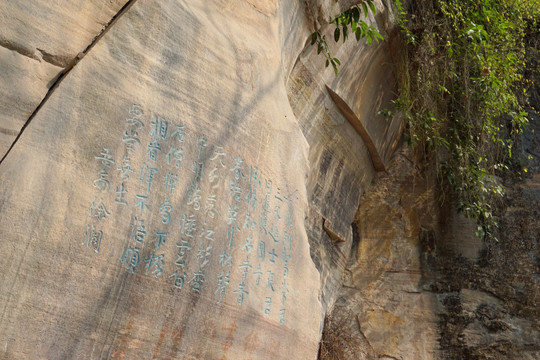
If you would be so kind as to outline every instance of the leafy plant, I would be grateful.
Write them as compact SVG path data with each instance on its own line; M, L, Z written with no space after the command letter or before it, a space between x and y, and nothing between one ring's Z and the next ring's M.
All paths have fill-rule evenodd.
M529 122L524 106L533 82L522 75L526 72L539 74L538 70L527 66L526 52L538 62L538 49L525 41L526 36L538 31L540 16L540 0L411 0L408 4L410 10L406 10L400 0L394 0L403 42L403 62L398 70L399 96L394 102L395 109L401 113L408 128L405 138L412 145L421 150L426 160L435 157L441 181L449 186L457 202L458 210L478 223L478 237L492 237L497 224L493 212L494 205L504 194L504 187L497 179L503 172L508 171L515 138ZM329 23L336 25L332 36L335 42L346 41L351 33L358 39L366 38L368 44L382 40L382 35L360 18L376 12L373 0L366 0L341 14ZM326 55L326 68L331 64L336 75L341 62L330 53L326 37L317 29L311 36L311 45L317 44L317 52ZM380 110L380 114L389 117L394 114L394 110Z
M412 1L415 11L407 12L400 1L396 0L400 26L405 44L404 66L399 73L400 91L394 106L403 114L408 126L408 142L422 150L427 160L434 155L439 165L441 178L450 186L459 209L468 217L478 222L478 236L492 236L497 223L493 215L493 207L497 199L504 195L504 188L497 179L498 175L509 169L507 163L512 154L514 139L528 123L527 114L524 107L527 93L531 83L522 77L527 65L526 56L525 35L537 26L539 17L539 0L450 0Z
M375 15L376 9L372 0L364 0L361 4L356 5L345 11L329 23L335 25L333 36L334 41L337 42L342 38L344 43L348 38L349 34L353 34L358 42L361 38L366 38L367 43L370 44L374 41L378 43L384 38L375 27L369 25L364 21L360 19L362 15L367 18L370 11ZM327 41L326 36L322 34L320 30L317 30L311 34L311 45L317 44L317 54L323 53L327 57L325 67L332 65L336 77L338 73L338 68L341 64L340 60L331 55Z

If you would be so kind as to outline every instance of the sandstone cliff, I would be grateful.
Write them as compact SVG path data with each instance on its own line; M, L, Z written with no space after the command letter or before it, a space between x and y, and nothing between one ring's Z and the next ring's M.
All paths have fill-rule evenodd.
M316 359L322 334L337 327L346 341L335 340L352 359L539 358L538 263L538 163L531 167L532 178L511 181L512 193L501 210L501 243L479 244L451 208L440 208L434 176L417 169L414 153L400 143L403 124L399 116L387 119L378 114L396 95L395 67L401 50L390 1L374 1L378 12L366 20L383 34L386 41L368 46L364 41L330 45L343 64L337 77L307 40L316 28L330 35L329 20L359 1L301 0L208 0L48 1L16 0L0 4L0 159L0 268L5 276L0 284L0 353L2 359ZM537 154L539 143L531 132L523 141L523 152Z

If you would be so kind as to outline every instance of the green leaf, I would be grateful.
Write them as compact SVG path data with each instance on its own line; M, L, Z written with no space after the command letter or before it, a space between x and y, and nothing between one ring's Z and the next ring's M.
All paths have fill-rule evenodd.
M317 40L317 32L314 32L311 37L311 45L314 45Z
M353 19L354 19L354 22L358 22L359 21L360 13L359 9L358 7L354 7L351 11Z
M334 58L333 57L333 61L339 65L341 65L340 61L338 60L340 59Z
M325 65L325 67L328 67L329 65L329 59L327 59Z
M362 27L363 32L366 32L369 27L364 21L361 21L360 23L361 29Z
M332 63L333 69L336 76L338 75L338 69L335 63L333 61Z
M368 4L373 14L376 14L376 9L372 1L368 1Z
M363 2L362 3L363 10L364 12L364 16L367 17L368 15L368 8L365 1Z
M334 38L335 42L338 42L340 37L340 28L338 27L337 26L334 32Z
M348 27L345 25L343 25L343 42L345 42L347 40L348 36Z

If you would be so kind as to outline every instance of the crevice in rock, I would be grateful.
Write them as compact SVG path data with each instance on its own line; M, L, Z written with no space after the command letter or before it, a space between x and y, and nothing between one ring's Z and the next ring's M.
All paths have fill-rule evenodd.
M40 61L39 57L35 55L35 53L21 45L22 44L15 43L6 39L0 38L0 46L12 51L14 51L21 55L37 61Z
M93 39L87 47L66 65L64 69L51 85L47 93L39 104L26 121L10 147L3 156L0 161L0 165L2 164L16 144L28 126L46 102L73 68L101 39L106 34L119 18L123 16L134 4L138 0L129 0L124 5L111 19L98 35ZM0 45L11 50L16 51L22 55L35 59L35 55L29 52L28 50L16 45L9 41L0 39ZM42 50L38 49L43 55L43 60L55 65L52 61L59 63L61 62L61 58L48 53Z
M260 2L252 0L246 0L247 3L252 7L259 13L265 16L270 16L276 8L269 2L267 7L264 6L265 2Z
M355 265L358 260L358 250L360 242L360 230L357 222L355 221L351 224L352 234L352 243L351 247L348 261L348 265L347 267L349 268Z
M375 353L375 351L372 345L369 340L366 336L362 330L362 327L359 315L356 315L356 321L357 329L359 333L367 344L368 345L371 352Z
M322 225L324 230L333 242L334 244L341 243L345 242L345 239L334 231L332 229L332 225L329 220L323 217Z
M19 54L26 57L39 62L44 61L53 65L64 68L69 64L71 59L65 56L54 55L49 53L44 50L37 48L41 56L40 56L32 49L27 48L20 44L9 40L0 38L0 46L5 48L11 51L14 51Z
M360 120L346 102L330 88L331 87L326 86L327 91L334 102L343 115L349 122L361 137L363 141L367 148L372 160L372 164L375 170L379 172L386 171L386 168L383 161L371 136Z
M47 62L53 65L65 68L70 64L70 60L68 57L51 54L46 51L42 49L37 48L37 50L41 53L43 61Z

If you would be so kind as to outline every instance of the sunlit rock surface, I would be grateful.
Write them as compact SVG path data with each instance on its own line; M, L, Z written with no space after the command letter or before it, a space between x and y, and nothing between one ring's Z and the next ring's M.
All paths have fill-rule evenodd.
M374 1L377 11L365 20L383 34L385 42L368 45L365 40L329 43L332 53L343 63L337 76L308 40L316 28L332 39L331 19L359 1L301 0L148 0L50 3L20 0L0 4L0 110L0 217L0 269L5 276L0 284L0 354L3 359L317 359L325 315L348 359L393 359L538 358L538 163L529 163L530 177L508 180L510 196L498 212L501 226L500 243L483 243L473 236L474 225L456 214L451 205L441 208L434 171L418 168L417 156L400 142L403 124L391 105L397 90L396 77L401 47L390 2ZM537 138L529 131L520 145L522 156L538 153ZM379 115L392 109L393 117Z
M316 358L323 314L320 301L319 276L310 256L304 221L308 208L305 181L308 174L308 146L289 104L284 81L282 50L281 14L294 7L271 2L219 1L213 2L137 1L115 22L84 57L70 71L35 115L0 166L2 189L0 227L2 234L0 267L4 275L1 291L2 317L0 331L2 358L142 358L202 358L215 359L270 358Z
M9 1L0 3L0 67L0 92L2 96L0 100L0 157L3 157L27 120L36 109L62 72L76 61L79 54L84 52L127 2L127 0L71 1Z

